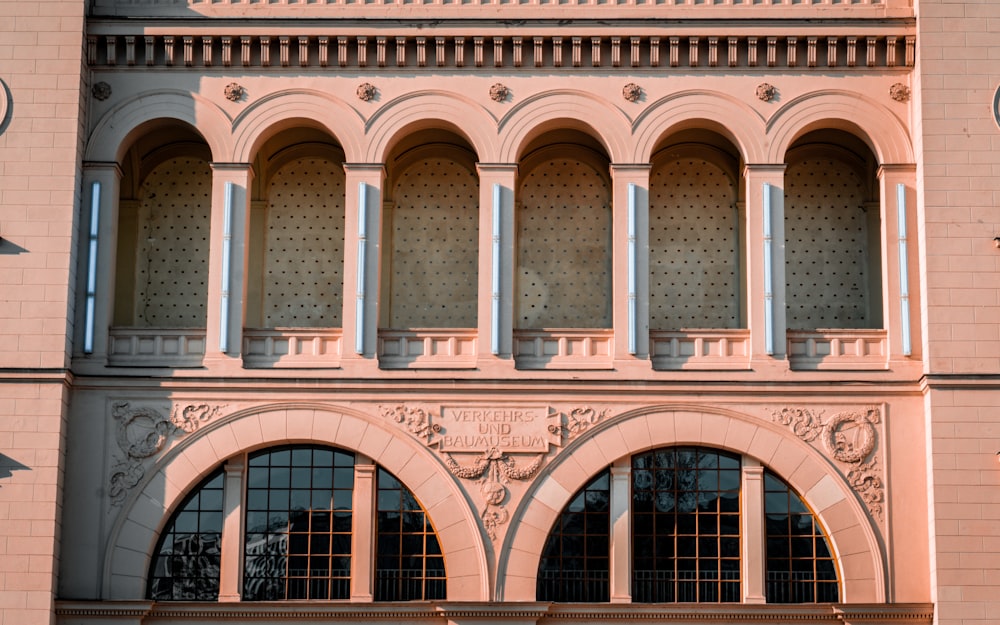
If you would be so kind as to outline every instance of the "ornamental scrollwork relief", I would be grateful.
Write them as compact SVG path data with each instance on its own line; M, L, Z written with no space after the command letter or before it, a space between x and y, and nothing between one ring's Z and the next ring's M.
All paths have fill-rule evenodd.
M388 418L403 426L408 431L418 438L423 439L425 444L429 444L433 435L442 431L440 424L432 423L428 412L420 408L398 405L390 407L382 407L381 411L384 418Z
M839 412L825 421L821 413L805 408L784 408L772 412L772 420L788 427L800 439L812 443L819 440L829 456L838 462L852 465L847 471L847 482L863 501L871 514L882 521L884 511L884 482L878 457L873 455L877 444L877 430L875 426L881 422L881 412L879 407L872 406L862 409Z
M564 414L562 423L549 425L549 430L554 434L558 434L568 439L571 439L581 434L604 419L608 415L609 411L605 410L598 411L591 407L584 407L582 408L575 408Z
M119 452L113 456L114 461L109 480L109 496L113 505L119 505L125 500L129 493L145 476L144 461L160 453L172 437L182 437L196 430L202 425L220 414L223 406L203 404L178 405L166 413L150 407L134 407L128 402L116 402L112 407L112 416L115 420L115 439Z

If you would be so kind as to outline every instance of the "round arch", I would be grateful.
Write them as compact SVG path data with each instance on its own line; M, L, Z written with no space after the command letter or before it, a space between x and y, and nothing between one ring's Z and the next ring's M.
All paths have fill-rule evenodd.
M493 162L496 151L496 120L486 109L458 94L440 91L419 91L391 100L371 117L366 124L368 140L363 162L372 163L384 163L394 145L408 133L429 128L439 128L453 132L467 141L476 153L479 162Z
M701 128L717 132L735 145L747 163L765 162L766 147L762 140L764 136L764 119L755 111L746 105L724 94L700 91L689 91L670 95L654 102L637 118L633 126L635 137L633 152L630 156L633 162L649 162L657 146L666 138L677 131L690 128Z
M150 557L162 526L192 487L209 472L237 454L277 444L294 443L318 443L331 445L368 456L403 482L421 502L436 528L448 568L448 601L480 601L488 599L488 579L486 553L475 512L454 481L426 449L409 436L401 436L361 412L320 404L263 406L237 412L202 428L197 433L182 440L162 456L123 504L122 511L110 533L104 560L102 596L108 600L134 600L143 598Z
M532 96L511 110L500 122L501 143L497 163L517 163L532 140L547 131L566 127L576 129L591 135L602 144L612 164L629 162L629 141L631 134L627 117L621 110L589 94L575 91L549 91Z
M783 163L787 152L796 139L813 130L830 128L844 130L867 142L881 165L914 163L912 146L905 125L891 110L859 94L832 90L827 90L807 94L789 101L767 122L767 135L770 140L766 159L758 162Z
M296 89L276 92L261 98L249 107L234 120L233 161L251 163L265 140L277 132L302 121L310 122L331 135L342 146L347 162L358 162L363 152L363 120L359 112L338 98L322 92Z
M160 120L175 120L187 124L203 138L210 148L213 162L227 161L231 152L232 138L230 133L231 121L221 108L198 95L176 90L155 90L132 97L109 111L97 122L88 140L84 161L121 162L136 136L142 133L146 124Z
M506 538L497 572L497 600L533 600L540 556L550 529L573 495L596 473L618 459L653 448L677 445L700 445L722 449L756 458L779 475L802 496L826 528L842 574L843 602L884 602L886 598L885 564L876 531L854 493L823 456L804 442L771 424L730 410L680 405L664 405L634 410L606 423L588 436L567 447L534 482L510 520L512 531Z

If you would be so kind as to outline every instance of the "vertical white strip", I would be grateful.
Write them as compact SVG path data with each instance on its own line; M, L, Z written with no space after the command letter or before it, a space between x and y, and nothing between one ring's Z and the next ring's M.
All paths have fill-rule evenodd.
M358 246L357 269L356 318L356 333L355 350L357 354L364 354L365 324L365 300L366 290L365 286L366 274L366 269L367 203L367 184L360 181L358 191Z
M763 187L763 243L764 302L764 316L765 348L766 354L774 355L773 314L772 237L771 192L771 184L764 182Z
M228 353L230 286L230 274L233 200L234 184L228 180L225 184L224 197L224 216L222 250L221 293L219 349L224 353Z
M901 339L902 354L909 357L912 353L910 324L908 281L907 237L906 218L906 191L904 183L898 183L897 189L898 249L899 276L900 286Z
M94 181L92 185L90 222L89 234L87 276L83 351L88 354L93 352L95 313L98 242L101 185L99 181Z
M636 261L636 200L637 188L635 183L629 183L627 189L627 266L628 330L628 350L630 355L635 355L637 351L637 324Z
M501 298L500 285L501 268L500 264L501 242L501 187L500 183L494 183L492 191L492 287L491 314L491 351L492 355L498 355L500 350L499 342L500 326L500 302Z

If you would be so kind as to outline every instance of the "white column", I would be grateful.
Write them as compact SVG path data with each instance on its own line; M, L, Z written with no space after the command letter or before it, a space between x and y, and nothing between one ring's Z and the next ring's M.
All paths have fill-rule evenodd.
M741 495L742 521L742 581L743 603L765 603L764 585L765 569L764 521L763 506L763 467L758 460L743 456Z
M512 363L513 307L515 215L515 196L518 170L516 164L478 163L480 197L479 224L478 317L478 349L480 365L510 367Z
M243 163L213 163L212 204L208 289L205 361L207 366L227 368L242 368L241 354L246 286L245 278L247 261L249 230L249 189L254 174L251 165Z
M375 502L375 465L370 459L356 455L353 500L352 565L351 570L351 601L360 602L370 602L374 600L374 574L376 509Z
M240 455L226 463L223 502L223 521L220 560L220 577L219 602L233 602L241 600L244 533L243 496L244 489L245 461L244 456Z
M83 302L78 308L80 312L74 352L77 358L85 358L96 366L106 365L109 336L109 329L113 321L117 252L118 224L118 205L122 172L117 163L91 163L84 164L82 201L84 207L81 228L81 252L79 262L77 291ZM91 244L91 227L96 210L96 236Z
M342 361L357 361L368 360L377 368L377 337L380 258L382 191L384 176L384 168L381 163L345 163L346 180L345 201L345 237L343 303L343 346Z
M631 491L631 457L617 460L611 467L610 502L610 602L615 603L631 603L631 590L630 586L632 563L630 517Z
M639 359L646 360L649 355L649 274L648 214L649 210L648 191L651 165L647 164L612 164L611 169L612 178L613 224L612 259L613 277L613 316L615 360L624 361Z
M779 364L774 361L786 359L786 338L784 234L784 164L746 165L744 173L746 188L746 241L747 321L751 334L751 358L754 368L785 367L787 363Z

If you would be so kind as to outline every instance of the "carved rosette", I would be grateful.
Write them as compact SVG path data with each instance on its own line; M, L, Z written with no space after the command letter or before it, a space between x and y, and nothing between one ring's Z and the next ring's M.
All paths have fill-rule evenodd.
M509 96L509 88L501 83L495 83L490 87L489 94L492 100L499 102L503 101Z
M864 409L840 412L824 422L821 414L805 408L785 408L772 412L772 420L788 427L800 439L812 443L818 439L830 457L840 463L850 465L846 472L847 481L865 504L871 514L883 521L884 489L883 472L875 452L878 434L875 426L881 422L880 407L872 406Z
M95 99L99 101L107 100L112 94L112 89L109 83L102 81L95 83L92 87L92 94Z
M366 82L359 85L356 90L356 94L359 99L366 102L373 100L376 94L376 87L370 83Z
M637 102L641 96L642 92L641 87L635 83L628 83L623 88L622 94L624 99L629 102Z
M120 453L115 455L109 482L109 495L113 505L119 505L125 500L129 493L145 476L144 462L162 451L172 437L182 437L196 430L202 425L220 414L223 406L203 404L178 405L166 414L152 407L133 407L127 402L116 402L112 408L112 415L116 422L115 438Z
M765 102L769 102L773 100L776 94L776 88L772 85L765 82L757 86L756 91L756 96L761 100Z
M911 93L909 87L902 83L895 83L889 87L889 91L890 97L897 102L904 102L910 99Z
M237 102L243 98L245 94L244 88L240 84L233 82L226 85L224 89L224 94L227 99L233 102Z

